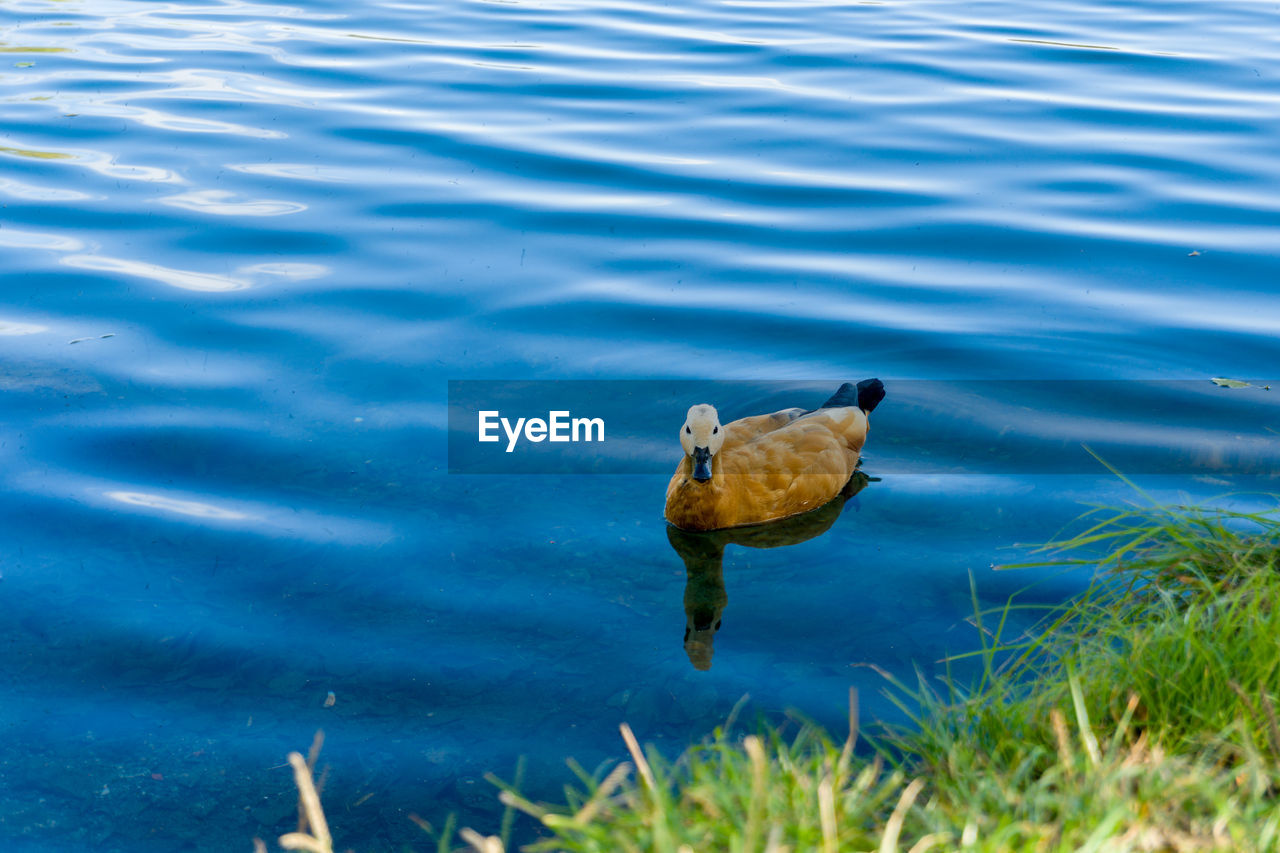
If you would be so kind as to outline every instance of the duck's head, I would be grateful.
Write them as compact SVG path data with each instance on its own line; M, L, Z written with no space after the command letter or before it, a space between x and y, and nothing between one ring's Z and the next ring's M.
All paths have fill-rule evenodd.
M689 409L686 421L680 432L680 441L685 452L693 461L693 477L696 481L705 482L712 478L712 459L719 451L724 441L724 429L721 427L715 407L705 404L698 404Z

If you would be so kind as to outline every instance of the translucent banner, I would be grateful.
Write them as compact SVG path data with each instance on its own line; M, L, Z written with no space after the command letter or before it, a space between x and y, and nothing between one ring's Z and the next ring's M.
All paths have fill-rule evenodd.
M864 469L872 474L1003 473L1098 473L1106 470L1099 458L1125 474L1280 475L1280 382L1235 379L1229 387L1206 380L1150 381L1106 380L933 381L885 380L887 395L870 416L871 430L863 451ZM458 380L449 382L449 471L461 474L669 474L683 455L678 433L692 404L715 405L721 422L793 407L818 409L841 384L837 381L691 381L635 380L528 381Z

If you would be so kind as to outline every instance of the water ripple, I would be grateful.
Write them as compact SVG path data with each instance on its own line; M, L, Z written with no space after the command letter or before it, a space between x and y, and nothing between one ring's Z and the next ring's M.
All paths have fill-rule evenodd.
M12 228L0 228L0 246L6 246L12 248L40 249L65 252L74 252L81 251L85 245L79 240L69 236L51 233L30 232Z
M218 190L202 190L171 196L161 200L163 204L179 207L198 212L222 216L246 216L261 217L286 215L307 210L306 205L280 200L237 200L233 192Z
M98 255L69 255L61 260L65 265L81 269L122 274L160 282L179 289L201 292L222 292L246 289L251 286L247 281L226 276L171 268L149 262Z

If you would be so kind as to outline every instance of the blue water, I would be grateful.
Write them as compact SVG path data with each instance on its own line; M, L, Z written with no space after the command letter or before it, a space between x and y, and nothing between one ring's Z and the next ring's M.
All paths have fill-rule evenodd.
M589 768L622 754L619 722L671 753L709 732L746 693L749 712L798 711L839 728L851 684L867 718L896 719L875 666L904 678L972 645L970 574L984 606L1040 579L1025 602L1062 601L1083 579L991 570L1053 535L1089 502L1137 498L1090 456L1052 465L980 464L985 448L957 423L1013 437L1023 460L1088 444L1147 449L1175 440L1207 466L1132 472L1158 498L1197 499L1234 489L1279 490L1272 467L1280 387L1216 388L1212 376L1268 383L1280 362L1280 19L1268 2L842 2L787 0L201 3L16 1L0 5L0 534L0 838L8 851L240 851L294 823L294 794L283 756L325 730L326 802L340 847L366 851L429 847L408 813L496 830L499 809L484 772L510 777L523 754L530 795L555 799L570 755ZM889 387L866 450L870 482L818 536L783 548L726 547L721 567L696 581L723 610L709 670L684 648L686 569L660 518L666 474L448 474L448 380L644 379L744 383L714 402L726 416L747 415L795 382L795 405L813 406L839 382L877 375ZM1071 407L1027 393L1043 380L1109 380Z

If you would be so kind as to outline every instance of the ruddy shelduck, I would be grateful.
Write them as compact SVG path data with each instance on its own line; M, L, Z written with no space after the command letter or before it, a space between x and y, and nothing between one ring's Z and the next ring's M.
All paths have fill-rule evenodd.
M882 381L868 378L854 386L847 382L818 409L807 411L797 408L743 418L721 426L715 407L703 403L690 408L679 435L684 454L667 488L665 516L670 523L685 530L711 530L763 523L817 509L839 494L856 470L868 430L868 416L885 395Z

